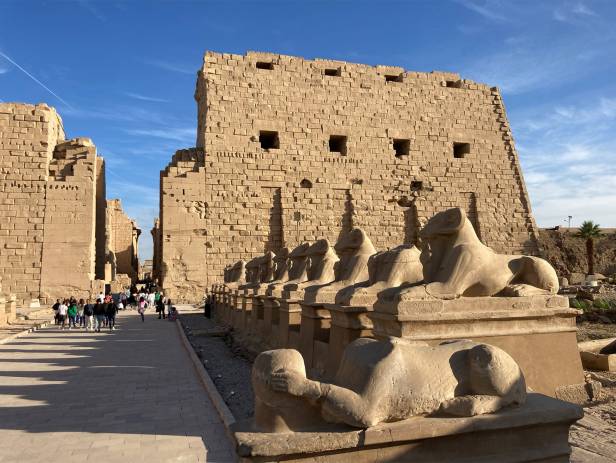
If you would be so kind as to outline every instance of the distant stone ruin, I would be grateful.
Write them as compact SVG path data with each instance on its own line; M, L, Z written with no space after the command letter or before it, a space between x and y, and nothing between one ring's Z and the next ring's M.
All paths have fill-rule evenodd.
M195 301L201 299L205 288L222 279L225 264L324 237L335 243L340 235L358 226L365 230L379 251L404 243L416 243L418 226L441 209L462 207L482 241L499 252L537 254L537 232L499 89L463 79L457 74L442 72L421 73L388 66L373 66L326 60L311 60L275 54L250 52L244 56L206 52L194 95L198 105L197 147L178 151L161 174L160 221L155 232L160 248L154 262L154 271L170 297Z
M66 140L62 121L56 110L44 104L1 103L0 108L0 209L3 219L0 226L0 274L4 294L14 294L20 304L38 298L43 302L66 296L86 297L95 292L101 291L109 280L105 280L106 263L116 260L110 254L124 252L115 244L108 242L105 176L105 163L88 137ZM120 236L122 226L114 222L114 233Z

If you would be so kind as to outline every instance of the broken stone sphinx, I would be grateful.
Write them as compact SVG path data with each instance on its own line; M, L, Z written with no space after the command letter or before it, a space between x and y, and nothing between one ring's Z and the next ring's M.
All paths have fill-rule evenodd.
M441 413L457 416L471 416L495 412L504 407L525 402L526 388L524 376L515 361L503 350L489 345L466 341L445 342L435 346L393 338L381 341L361 337L347 346L340 366L333 382L327 383L307 379L302 355L294 349L282 349L263 352L256 358L252 373L252 381L255 394L255 426L261 432L282 432L308 429L322 425L324 421L365 428L384 422L400 421L413 416Z

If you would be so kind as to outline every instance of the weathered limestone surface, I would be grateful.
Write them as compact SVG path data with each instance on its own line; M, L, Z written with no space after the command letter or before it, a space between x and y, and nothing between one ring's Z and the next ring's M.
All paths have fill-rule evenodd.
M97 279L104 279L104 274L97 273L99 248L105 249L105 215L102 216L102 234L98 220L99 196L102 192L104 202L104 188L100 189L98 184L100 171L104 170L103 159L97 155L96 148L90 139L79 138L57 144L49 168L45 209L41 283L40 296L49 300L69 294L83 297L96 289L92 283Z
M123 210L120 199L107 200L107 213L108 243L109 251L114 253L116 265L115 273L122 274L127 274L134 282L138 277L139 270L138 247L138 241L141 231L138 227L135 221L128 217Z
M371 238L376 249L381 251L403 243L415 244L419 224L438 211L455 206L463 208L482 241L499 253L537 253L536 231L500 93L496 88L461 79L457 74L438 72L428 73L410 72L396 67L374 66L251 52L244 56L207 52L199 74L195 96L198 104L197 148L178 151L161 175L160 229L161 251L161 279L165 290L175 298L200 299L206 288L221 280L226 264L324 237L335 243L341 233L360 226ZM336 70L336 76L325 75L325 70Z
M0 212L3 218L0 228L0 276L6 294L14 294L18 303L35 299L48 300L69 295L84 297L103 288L108 251L107 238L105 167L103 158L97 155L96 147L88 137L66 140L61 119L55 110L44 104L1 103L0 108Z
M355 429L339 425L302 432L286 433L273 433L255 432L251 422L241 422L236 425L235 437L241 462L318 462L322 463L404 461L424 463L439 461L475 462L479 461L568 463L571 449L568 443L568 432L571 425L583 415L580 407L531 392L524 407L505 408L496 414L467 417L416 417L393 423L385 423L365 429Z

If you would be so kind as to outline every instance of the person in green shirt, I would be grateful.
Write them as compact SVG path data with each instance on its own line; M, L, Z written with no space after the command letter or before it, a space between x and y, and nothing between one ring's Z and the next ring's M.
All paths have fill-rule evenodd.
M68 313L69 323L69 331L73 327L77 328L76 327L76 318L78 311L78 309L76 301L71 301L69 305L67 313Z

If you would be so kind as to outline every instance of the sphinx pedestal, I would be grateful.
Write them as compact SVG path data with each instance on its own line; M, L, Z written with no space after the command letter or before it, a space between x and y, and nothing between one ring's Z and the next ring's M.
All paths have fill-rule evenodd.
M453 339L468 339L478 342L483 342L499 347L511 355L523 371L528 386L534 391L554 397L566 397L571 401L572 389L579 388L580 400L586 395L582 366L577 346L575 318L579 311L569 308L568 298L561 296L497 297L478 297L447 300L407 300L403 294L394 296L393 300L381 299L374 304L374 311L368 314L374 325L373 332L376 339L391 336L432 343Z
M369 308L365 306L344 306L336 304L324 304L324 308L329 311L331 318L331 325L329 331L329 337L328 350L326 356L324 379L330 379L334 377L340 364L345 347L355 340L362 337L373 337L372 330L373 326L372 322L368 316Z
M267 295L259 296L263 309L264 314L262 332L261 334L265 343L265 345L268 349L282 347L279 340L280 334L280 303L277 298Z
M386 423L360 430L336 425L325 426L318 431L275 433L250 432L251 422L237 422L234 432L240 462L277 462L344 463L411 462L415 463L452 462L474 463L479 462L517 463L526 462L563 463L568 462L571 449L568 442L569 427L584 415L582 409L578 406L532 392L524 406L504 409L496 413L465 418L435 417L414 417L400 422Z
M300 342L301 309L300 302L304 291L282 291L281 296L278 300L279 306L279 344L281 348L290 348L299 350Z
M303 301L300 302L301 310L301 318L299 350L303 357L306 369L310 371L311 377L322 377L325 371L329 348L330 336L331 318L330 311L325 307L323 303L307 303Z

